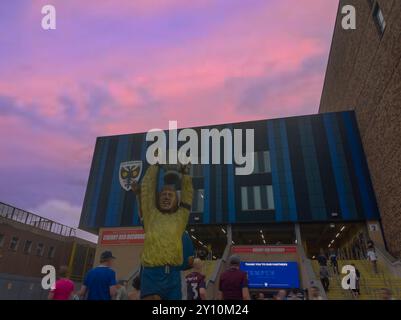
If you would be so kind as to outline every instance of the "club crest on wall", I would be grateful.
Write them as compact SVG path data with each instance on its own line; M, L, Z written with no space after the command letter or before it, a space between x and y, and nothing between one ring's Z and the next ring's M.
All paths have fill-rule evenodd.
M142 170L142 161L129 161L127 162L123 162L120 164L119 173L119 178L120 184L123 189L127 191L131 191L131 185L134 181L138 182L141 176Z

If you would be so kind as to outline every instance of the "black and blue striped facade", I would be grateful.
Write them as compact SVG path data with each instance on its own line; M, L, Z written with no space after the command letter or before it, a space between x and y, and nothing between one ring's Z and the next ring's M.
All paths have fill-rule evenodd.
M380 218L355 117L353 112L340 112L288 118L237 123L216 126L212 128L247 129L255 129L255 151L269 151L271 172L253 174L245 176L235 175L235 164L203 165L202 176L193 178L194 189L202 189L204 193L203 211L191 214L190 223L205 224L305 222L352 221L375 220ZM145 142L145 133L105 137L98 137L96 144L79 227L95 233L101 227L135 226L139 224L137 203L133 194L122 189L119 182L119 169L121 161L142 160L146 171L146 149L149 143ZM274 209L243 211L241 204L241 187L272 185L274 199Z

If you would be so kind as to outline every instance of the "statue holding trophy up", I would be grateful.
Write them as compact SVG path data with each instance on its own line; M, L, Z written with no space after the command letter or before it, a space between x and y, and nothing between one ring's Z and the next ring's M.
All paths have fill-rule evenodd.
M185 231L189 218L193 195L192 180L189 174L189 165L164 165L164 184L160 192L157 192L157 181L160 165L151 165L147 170L141 184L140 193L137 185L132 185L132 190L139 194L141 212L145 234L144 247L141 258L142 269L141 274L141 298L149 300L165 299L170 300L181 300L181 273L183 262L183 250L182 237ZM176 188L177 182L181 182L181 195L179 200Z

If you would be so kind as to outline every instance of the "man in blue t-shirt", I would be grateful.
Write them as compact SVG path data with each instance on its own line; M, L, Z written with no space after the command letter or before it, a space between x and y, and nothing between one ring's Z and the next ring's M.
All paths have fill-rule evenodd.
M87 300L111 300L115 297L117 289L116 284L116 276L115 272L111 268L113 264L115 257L113 256L111 251L106 251L101 254L100 261L100 265L90 270L87 274L85 278L84 282L78 295L82 298L87 294Z

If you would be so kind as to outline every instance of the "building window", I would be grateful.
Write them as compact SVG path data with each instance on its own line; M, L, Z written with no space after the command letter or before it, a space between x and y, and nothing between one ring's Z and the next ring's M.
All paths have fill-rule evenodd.
M274 210L274 203L273 190L271 185L265 185L261 186L245 186L241 187L241 206L243 211L264 210Z
M17 237L12 237L12 240L11 238L9 249L13 251L17 251L19 243L19 238Z
M48 257L49 259L53 259L55 255L55 247L51 246L50 248L49 246Z
M44 244L42 243L38 243L38 244L36 248L36 255L39 256L43 256L44 250Z
M3 247L4 243L4 237L5 239L4 234L0 234L0 247Z
M269 151L259 151L254 153L254 167L253 174L267 173L271 172L270 158L270 154Z
M380 33L383 34L386 27L386 22L382 11L377 2L376 4L373 11L373 16L376 24Z
M29 254L31 252L32 246L32 241L28 240L26 240L24 246L23 251L25 254Z
M204 190L202 189L196 189L198 190L194 190L192 207L191 210L193 212L203 212L204 208Z
M193 177L203 177L203 165L201 164L194 164L190 166L190 175Z

